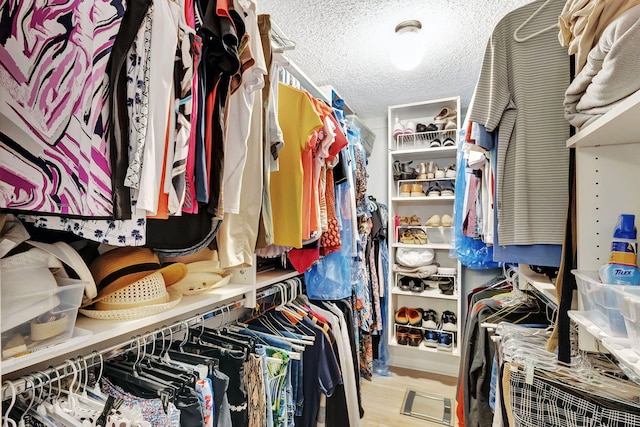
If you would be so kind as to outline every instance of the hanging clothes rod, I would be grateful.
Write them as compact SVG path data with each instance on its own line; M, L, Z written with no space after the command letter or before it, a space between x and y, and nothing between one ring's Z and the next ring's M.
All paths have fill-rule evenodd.
M11 380L4 381L2 387L2 401L11 397L14 389L16 395L24 392L30 387L41 387L34 385L33 377L47 378L50 382L67 377L81 370L96 366L106 360L121 354L125 351L132 349L134 345L152 341L161 336L172 335L216 316L244 307L248 299L241 299L203 313L175 322L169 326L165 326L99 351L94 351L90 354L70 359L59 365ZM281 289L274 284L256 295L256 301L282 292ZM13 385L13 389L8 385L10 381ZM289 285L286 280L283 284ZM77 370L74 364L79 367Z

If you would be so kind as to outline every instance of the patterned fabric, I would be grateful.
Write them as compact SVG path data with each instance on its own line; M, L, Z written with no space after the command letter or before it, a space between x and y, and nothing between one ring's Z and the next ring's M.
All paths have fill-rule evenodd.
M168 403L166 413L160 399L148 399L140 398L126 392L120 387L111 383L108 378L103 377L100 381L100 387L103 394L107 395L111 395L116 398L122 398L124 401L123 405L136 408L141 411L144 419L150 423L152 427L180 427L180 412L172 402Z
M369 252L368 267L371 279L371 291L373 310L375 322L373 326L374 330L382 331L382 318L380 302L380 291L378 275L375 257L375 250L372 246ZM368 221L371 222L370 218Z
M579 395L570 393L542 380L536 374L530 383L525 382L525 373L511 369L510 374L510 396L512 409L516 427L541 427L592 426L623 427L640 425L640 414L635 414L611 407L606 407L585 399Z
M359 328L366 332L370 331L373 320L370 288L368 275L365 260L366 235L360 235L357 245L358 255L354 262L352 282L355 287L355 295L356 299L355 310Z
M289 357L286 352L272 347L266 347L268 376L269 380L269 386L272 399L272 404L271 413L273 417L274 427L287 427L286 400L286 392L285 392L287 368L289 361Z
M368 333L361 333L359 339L359 351L360 359L359 357L360 371L361 377L369 380L372 379L373 373L373 351L372 336Z
M203 427L213 427L214 418L213 397L213 392L210 380L208 378L203 380L199 380L196 382L195 389L198 395L200 402L203 415L204 425Z
M325 193L327 222L328 224L328 230L322 233L320 245L320 254L324 256L341 250L341 244L340 229L336 211L335 189L332 169L327 169L326 172L321 175L326 177L326 186Z
M153 4L150 4L126 61L127 77L126 85L127 93L127 106L130 122L130 150L129 155L130 163L125 176L125 185L134 189L139 189L140 173L142 165L147 126L148 113L150 60L151 26L153 11Z
M53 3L25 0L17 2L4 2L2 24L4 35L1 40L0 77L0 175L3 188L0 207L25 211L86 216L112 216L113 210L111 172L107 140L109 117L107 98L109 81L106 69L113 43L125 11L124 0L64 0Z
M249 427L264 427L266 424L266 394L263 373L262 358L255 354L250 354L248 359L245 363L244 370L244 380L246 387L248 396L248 405Z
M44 228L52 230L68 231L80 237L110 245L117 246L141 246L146 244L146 229L147 221L145 216L136 214L136 201L131 201L132 219L128 220L82 220L52 216L20 215L20 218L28 222L34 223L34 227Z

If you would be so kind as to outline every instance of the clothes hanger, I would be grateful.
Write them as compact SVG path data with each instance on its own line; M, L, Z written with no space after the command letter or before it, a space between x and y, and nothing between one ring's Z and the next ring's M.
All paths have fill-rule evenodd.
M543 4L516 29L513 34L513 37L516 42L524 42L548 31L559 28L559 24L557 23L536 32L530 35L523 37L519 37L518 32L525 26L548 4L552 1L558 1L556 0L546 0Z

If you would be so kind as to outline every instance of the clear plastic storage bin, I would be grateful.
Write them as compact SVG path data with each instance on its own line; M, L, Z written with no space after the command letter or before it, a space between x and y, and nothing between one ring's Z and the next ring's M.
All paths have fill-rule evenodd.
M615 285L600 283L599 276L597 271L593 271L571 270L576 278L577 287L582 301L583 310L589 312L592 321L612 336L619 337L627 337L627 331L623 314L625 303L625 295L633 295L640 298L640 287L636 286Z
M449 244L451 241L451 227L437 226L439 227L426 227L427 238L429 243L440 244Z
M1 319L4 325L10 325L21 322L2 332L2 360L36 351L64 341L72 337L78 310L81 304L85 286L85 281L62 278L57 278L58 287L47 291L23 294L13 297L3 297L3 306L10 307L25 307L7 314L8 310L2 310Z

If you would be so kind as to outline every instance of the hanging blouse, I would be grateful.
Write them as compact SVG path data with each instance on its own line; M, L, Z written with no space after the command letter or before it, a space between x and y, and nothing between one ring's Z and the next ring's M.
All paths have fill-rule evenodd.
M107 101L108 86L107 63L125 11L124 2L120 0L98 0L89 2L78 0L59 1L54 4L25 0L15 4L10 14L5 10L2 26L6 31L3 42L3 53L0 57L0 99L0 180L3 184L3 196L0 200L0 207L24 211L85 216L110 216L115 212L112 197L112 172L109 162L109 147L106 140L109 112ZM129 203L126 197L121 214L128 215Z

